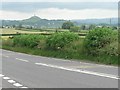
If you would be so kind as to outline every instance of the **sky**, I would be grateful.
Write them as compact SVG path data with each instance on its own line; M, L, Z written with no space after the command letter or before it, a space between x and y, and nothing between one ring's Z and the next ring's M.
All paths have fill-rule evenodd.
M48 20L55 19L63 19L67 20L78 19L93 19L110 18L114 18L118 17L118 0L83 0L51 0L53 1L47 0L34 0L34 3L33 0L14 0L2 0L2 3L0 3L1 8L0 11L0 19L9 20L19 20L26 19L30 17L35 15L38 16L43 19L50 19Z

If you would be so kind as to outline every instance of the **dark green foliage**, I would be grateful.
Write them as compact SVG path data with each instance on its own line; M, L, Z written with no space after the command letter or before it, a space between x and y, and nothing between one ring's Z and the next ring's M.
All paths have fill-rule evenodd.
M118 56L118 43L119 42L116 41L112 42L104 47L100 49L99 50L100 55L105 54L109 55L110 56Z
M100 50L103 48L104 48L108 45L110 45L113 41L117 40L117 39L116 35L118 35L114 33L112 29L106 28L96 28L95 30L91 30L87 36L86 37L84 43L86 49L88 54L96 55L100 54Z
M69 29L75 25L71 22L69 21L66 22L64 22L62 26L62 29Z
M31 35L23 35L15 36L13 40L15 42L13 44L16 46L31 47L32 48L37 47L42 39L46 37L45 36L39 35L33 35L29 34Z
M20 29L22 28L22 24L20 23L17 28Z
M65 46L69 44L75 40L76 40L80 37L78 35L70 32L63 32L59 33L56 33L52 35L48 38L47 39L46 44L47 48L53 49L57 50L55 49L61 49Z
M83 30L87 29L86 28L86 26L85 25L81 25L80 29Z
M96 28L97 27L93 24L92 23L89 27L89 30L92 30Z

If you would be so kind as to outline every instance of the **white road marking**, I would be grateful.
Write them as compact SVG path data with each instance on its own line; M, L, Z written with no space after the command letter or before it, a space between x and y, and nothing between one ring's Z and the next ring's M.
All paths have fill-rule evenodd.
M91 63L81 62L73 60L69 60L59 59L52 58L57 61L70 62L77 62L83 64L94 65L92 66L96 65L100 67L115 68L119 68L116 66L112 66L99 64ZM50 59L50 56L49 58L47 57L44 58Z
M48 57L50 58L46 57L42 57L44 58L51 59L58 61L62 61L65 62L63 61L68 62L77 62L83 64L96 65L102 67L100 66L104 67L113 68L119 68L116 66L112 66L99 64L91 63L81 62L74 60L69 60L59 59ZM39 56L38 55L38 57L39 57Z
M29 62L28 60L21 59L19 58L15 58L20 61Z
M101 66L106 67L107 67L110 68L108 67L113 68L119 68L115 66L104 65L96 64L93 63L93 65ZM19 54L28 55L29 56L42 57L42 56L31 55L23 53L21 53L17 52ZM1 49L2 51L10 53L17 53L15 52L6 50ZM62 60L62 59L59 61L66 61L71 62L75 62L77 61L69 60ZM80 63L86 64L90 64L92 63L81 62ZM49 59L51 58L45 57L43 58L47 58ZM10 56L6 56L4 57L8 57ZM53 58L53 59L57 60L54 58ZM3 54L2 53L2 55L3 55Z
M8 77L3 77L3 79L7 80L11 78Z
M54 59L54 60L59 61L69 62L73 62L70 60L64 60L60 59L62 60L58 59Z
M22 88L29 88L27 87L19 87Z
M105 65L95 64L94 62L94 64L83 62L79 62L82 64L95 65L102 67L100 66L104 67L111 68L117 68L119 67L113 66Z
M41 63L34 63L37 65L42 65L43 66L55 68L64 70L77 72L87 74L98 76L109 78L114 79L118 79L116 80L120 79L119 76L108 74L103 73L95 72L84 70L76 69L72 68L68 68L60 66L53 65L49 64Z
M5 75L0 74L0 77L3 77Z
M12 85L15 85L13 86L19 87L24 86L18 83L16 83Z
M15 81L13 80L8 80L9 83L15 83Z
M28 88L28 87L21 85L23 84L17 83L17 82L13 80L8 77L4 76L6 75L0 74L0 78L1 77L6 80L7 80L7 82L19 88Z

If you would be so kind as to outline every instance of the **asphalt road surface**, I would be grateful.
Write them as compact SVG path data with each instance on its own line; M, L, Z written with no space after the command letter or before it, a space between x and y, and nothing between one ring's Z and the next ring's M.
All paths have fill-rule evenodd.
M2 50L1 58L2 56L2 66L0 70L2 70L2 73L0 73L0 77L2 80L2 88L118 88L118 79L119 81L118 72L118 68L114 66L101 65L97 64L88 63L76 61L67 60L51 58L39 56L31 55L15 52L4 50L0 49L1 52Z

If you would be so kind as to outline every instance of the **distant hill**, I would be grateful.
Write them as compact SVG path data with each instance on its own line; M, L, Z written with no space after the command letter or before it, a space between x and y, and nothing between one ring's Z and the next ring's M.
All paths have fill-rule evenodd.
M0 20L0 26L3 26L1 25L6 26L11 26L16 25L17 26L21 24L22 26L27 27L43 28L58 28L62 26L62 24L67 20L53 20L41 19L41 18L37 16L33 16L27 19L21 20ZM87 19L81 20L83 19L77 20L70 20L73 22L77 25L80 26L78 25L85 24L91 24L102 25L103 24L110 25L110 19L108 18L104 18L106 19ZM113 25L117 26L118 20L117 18L111 18L111 25Z
M37 16L33 16L29 18L21 21L24 23L30 23L28 22L36 23L40 21L41 20L43 20L39 17Z
M103 19L85 19L81 20L83 19L77 20L71 20L74 22L78 25L83 24L91 24L102 25L103 24L110 25L111 22L111 25L115 25L114 26L118 25L118 19L116 18L105 18Z

